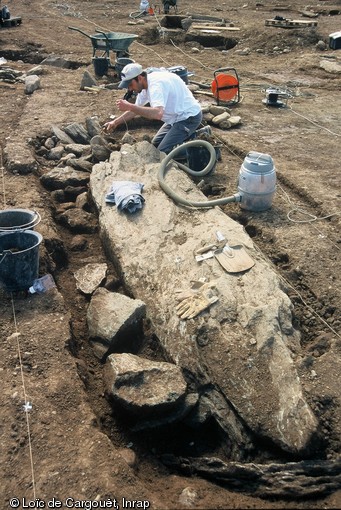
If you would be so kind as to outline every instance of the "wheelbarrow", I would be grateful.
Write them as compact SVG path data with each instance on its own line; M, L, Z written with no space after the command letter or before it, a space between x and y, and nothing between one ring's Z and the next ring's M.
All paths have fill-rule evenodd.
M109 61L109 54L110 50L116 52L117 58L129 56L129 52L128 49L130 45L139 35L125 33L113 32L104 32L96 30L97 34L89 35L80 29L75 27L67 27L71 30L74 30L79 32L87 37L91 40L93 48L93 57L97 57L96 56L97 51L102 52L101 57L106 57Z

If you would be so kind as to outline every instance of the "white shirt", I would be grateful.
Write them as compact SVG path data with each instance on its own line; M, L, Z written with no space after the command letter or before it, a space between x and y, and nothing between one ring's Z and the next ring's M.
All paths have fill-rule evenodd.
M196 115L201 111L200 105L188 88L183 80L177 74L167 71L157 71L147 74L147 78L148 88L143 90L137 95L136 104L140 106L144 106L149 102L151 107L157 107L161 106L165 109L161 120L170 125Z

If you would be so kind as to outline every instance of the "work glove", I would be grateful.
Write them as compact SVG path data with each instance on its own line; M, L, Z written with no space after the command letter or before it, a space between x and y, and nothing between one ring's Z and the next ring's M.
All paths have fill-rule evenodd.
M180 301L176 306L176 314L182 319L190 319L195 317L214 303L218 301L218 297L211 292L215 287L215 283L194 282L191 288L187 290L177 290L177 300Z

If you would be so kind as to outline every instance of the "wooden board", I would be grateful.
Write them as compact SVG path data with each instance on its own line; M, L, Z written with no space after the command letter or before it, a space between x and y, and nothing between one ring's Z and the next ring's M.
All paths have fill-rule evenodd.
M288 19L282 20L269 19L265 20L265 26L275 26L284 28L311 27L317 26L317 21L300 20L296 20Z
M216 30L223 31L221 30L230 31L238 31L241 29L237 27L218 26L206 24L194 24L189 27L192 29L197 29L206 30L208 29L212 30Z

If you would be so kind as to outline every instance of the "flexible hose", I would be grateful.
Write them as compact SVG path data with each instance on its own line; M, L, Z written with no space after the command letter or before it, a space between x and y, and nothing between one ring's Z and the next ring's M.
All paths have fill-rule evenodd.
M161 163L158 175L158 179L160 186L166 194L172 198L177 203L192 207L205 207L207 208L224 205L229 203L241 201L241 195L238 193L232 196L208 201L202 202L196 202L187 200L178 195L165 181L166 168L171 159L179 153L188 148L201 146L207 149L210 154L210 159L206 167L200 171L195 171L183 164L177 162L178 167L190 175L200 177L208 174L213 168L216 162L216 153L214 147L208 142L204 140L194 140L185 143L177 147L170 152Z

